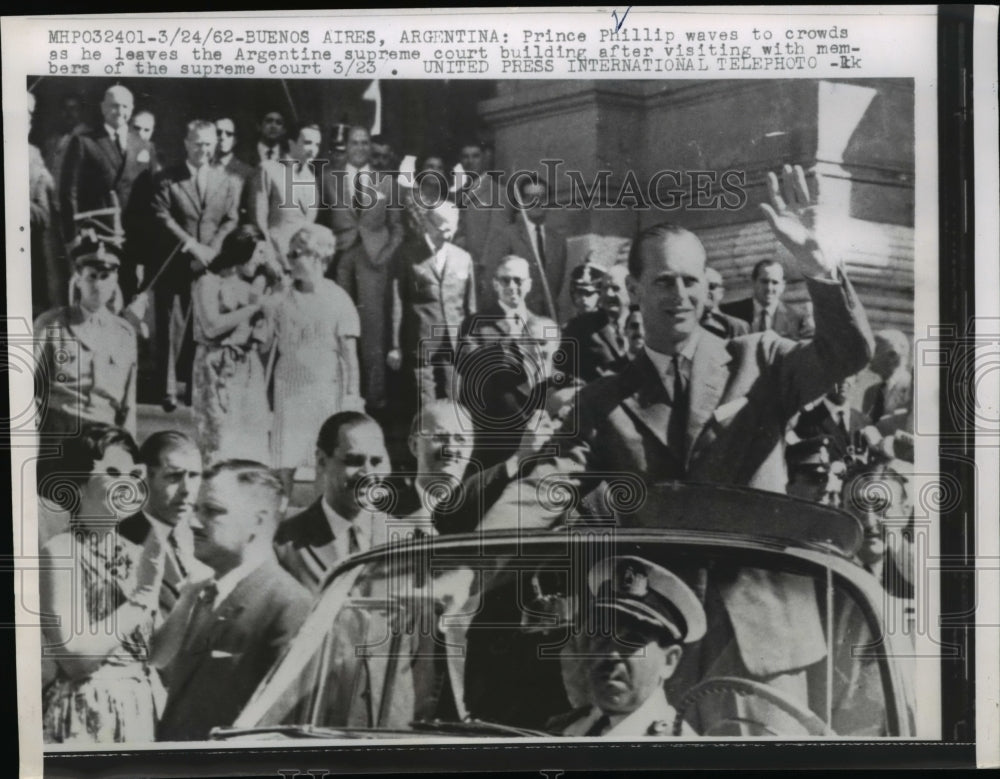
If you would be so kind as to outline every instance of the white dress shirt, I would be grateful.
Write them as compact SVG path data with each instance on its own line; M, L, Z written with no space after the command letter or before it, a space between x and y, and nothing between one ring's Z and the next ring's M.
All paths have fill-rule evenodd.
M777 302L772 306L766 309L754 297L753 301L753 316L751 324L751 332L762 332L758 327L761 312L766 310L765 330L773 329L774 318L777 308Z
M364 173L371 180L372 170L368 164L358 168L347 162L346 167L346 179L348 190L348 197L352 202L355 195L355 182L358 174Z
M217 609L245 578L258 568L264 562L263 558L255 558L242 563L222 576L215 579L217 594L214 601L213 609Z
M321 500L321 507L330 526L334 537L333 544L339 560L350 556L350 529L354 527L360 553L366 551L373 545L373 529L374 517L370 512L362 511L353 522L342 517L333 509L323 496Z
M114 128L109 125L105 124L104 127L111 139L123 153L127 149L128 131L128 127Z
M656 369L668 393L672 398L674 389L674 377L673 356L655 351L648 346L644 345L646 353ZM679 363L686 387L690 390L691 369L700 334L699 330L695 330L679 352Z
M280 144L275 144L274 146L270 147L261 142L257 142L257 149L260 161L270 160L277 161L281 159L281 151Z

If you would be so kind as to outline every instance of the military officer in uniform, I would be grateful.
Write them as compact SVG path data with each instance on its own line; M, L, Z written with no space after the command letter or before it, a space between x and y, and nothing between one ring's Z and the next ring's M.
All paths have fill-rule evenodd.
M34 323L36 396L40 434L44 437L74 435L85 422L101 422L121 427L135 436L137 349L135 330L128 322L111 311L109 304L117 289L120 258L116 249L103 241L83 239L75 256L79 300L70 306L53 309L41 315Z
M605 270L588 261L574 268L570 275L569 284L569 291L575 315L578 316L598 310L601 282L605 275Z
M706 628L705 613L696 595L679 577L661 566L636 556L614 556L598 562L589 572L588 581L592 601L581 610L590 619L584 623L583 637L589 704L548 721L548 730L566 736L613 737L672 736L676 712L666 699L664 684L675 672L683 654L682 645L702 639ZM681 736L695 736L694 732L685 726Z

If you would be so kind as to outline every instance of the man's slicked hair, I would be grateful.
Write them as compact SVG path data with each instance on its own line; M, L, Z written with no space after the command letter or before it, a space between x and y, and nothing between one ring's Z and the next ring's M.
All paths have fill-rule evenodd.
M662 243L671 237L677 237L688 234L695 236L690 230L670 222L664 222L648 228L638 233L631 245L627 262L630 276L637 280L641 278L643 269L642 250L646 244L657 241Z
M363 412L353 411L343 411L333 415L326 419L321 427L317 438L316 447L328 456L332 455L338 443L341 429L367 423L379 424L373 418Z
M198 448L193 438L182 432L173 430L157 431L145 439L139 449L138 458L140 462L150 468L159 466L161 456L164 452L176 449L191 449L198 452Z

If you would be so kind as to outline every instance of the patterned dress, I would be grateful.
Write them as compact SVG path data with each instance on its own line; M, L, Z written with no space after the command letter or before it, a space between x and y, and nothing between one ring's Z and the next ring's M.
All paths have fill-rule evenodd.
M98 668L82 678L70 678L54 658L58 658L58 649L52 648L45 662L56 671L43 690L43 735L45 743L130 743L155 741L155 723L165 701L165 691L157 672L147 663L155 612L150 610L147 620L122 637L120 646L106 656ZM115 630L114 613L137 588L136 574L141 548L106 530L86 531L78 529L53 538L46 548L53 557L68 555L67 566L74 578L74 609L78 608L86 615L80 629ZM59 615L64 620L74 619L74 615Z
M209 273L197 280L193 293L194 305L194 337L197 344L193 367L193 408L199 446L206 466L223 459L240 458L267 463L269 459L270 412L267 399L264 364L256 347L264 336L260 331L267 323L252 324L248 321L219 336L210 337L206 334L202 308L205 301L215 309L210 314L226 314L248 304L252 286L237 276L223 277Z
M343 398L349 388L344 385L343 369L344 359L340 352L340 338L360 336L360 325L357 309L345 290L331 280L323 279L311 293L291 287L277 304L274 314L278 353L274 377L274 406L273 465L277 468L293 468L312 465L317 433L327 417L343 410Z

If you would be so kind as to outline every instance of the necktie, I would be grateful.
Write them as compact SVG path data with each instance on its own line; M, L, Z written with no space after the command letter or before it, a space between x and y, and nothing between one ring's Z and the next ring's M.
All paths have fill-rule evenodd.
M600 736L607 730L610 725L610 717L606 714L602 714L593 724L584 735L589 737Z
M843 410L839 410L837 413L838 420L838 425L841 431L844 435L849 437L849 431L846 423L845 414Z
M675 354L672 359L673 383L670 418L668 424L667 439L668 445L678 458L680 462L684 462L686 427L687 403L684 379L682 374L679 355Z
M118 149L121 154L124 155L126 148L126 142L124 134L120 132L116 132L113 134L113 138Z
M537 251L539 260L543 267L547 264L542 228L541 223L535 223L535 231L537 243Z
M184 565L180 547L175 534L175 530L172 529L167 537L169 546L173 555L176 566L181 579L187 578L186 568Z
M204 204L205 200L205 192L207 185L207 166L203 165L198 168L196 176L196 189L201 203Z
M767 313L766 309L761 309L758 319L756 327L754 332L763 332L768 329L767 320Z
M266 160L274 160L275 151L274 147L268 147L266 153Z
M348 553L351 555L358 553L362 550L359 535L359 529L352 523L348 532Z

